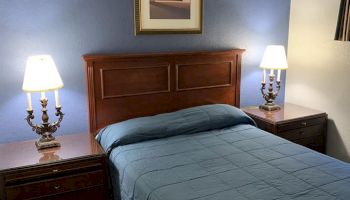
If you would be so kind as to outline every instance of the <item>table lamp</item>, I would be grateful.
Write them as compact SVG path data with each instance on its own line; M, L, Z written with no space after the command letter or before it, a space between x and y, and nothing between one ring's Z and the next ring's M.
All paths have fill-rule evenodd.
M271 111L280 109L279 105L275 104L275 100L281 87L280 76L281 78L281 70L286 70L288 67L285 50L284 46L280 45L270 45L266 47L262 61L261 60L260 66L263 70L263 76L261 84L262 85L261 90L262 95L265 100L264 104L259 106L259 108L264 110ZM266 70L270 70L269 77L269 86L266 92ZM275 75L274 70L277 70L277 79L275 79ZM274 81L276 84L276 91L274 91Z
M59 101L59 97L58 90L63 87L63 83L61 78L57 70L55 63L50 55L40 55L36 56L30 56L27 60L26 67L22 89L27 93L27 109L28 115L26 118L26 120L33 131L34 131L42 137L35 143L38 150L48 148L55 147L59 147L60 144L55 138L52 134L60 127L60 124L63 119L63 115L64 115L61 111L61 106ZM42 107L42 124L34 124L33 121L34 117L32 105L31 94L31 93L35 92L40 92L41 94L40 102ZM44 92L49 92L54 90L56 114L55 114L59 119L55 122L49 123L49 117L47 111L48 100Z

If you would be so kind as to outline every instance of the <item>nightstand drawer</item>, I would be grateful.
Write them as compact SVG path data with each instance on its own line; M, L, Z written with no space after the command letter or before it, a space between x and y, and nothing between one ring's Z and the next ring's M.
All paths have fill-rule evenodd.
M269 123L267 123L262 120L258 119L254 119L254 120L256 123L258 128L259 128L268 132L274 132L274 125Z
M83 161L74 161L67 163L54 164L47 166L41 166L31 170L23 169L18 170L12 173L7 173L5 176L5 185L7 186L15 184L19 184L31 181L41 180L45 178L52 178L65 175L65 174L80 173L87 171L91 171L101 169L103 165L102 161L98 162L94 160L89 160Z
M284 124L278 125L277 127L277 131L280 132L306 127L320 124L324 124L326 120L326 117L319 117L321 118L316 118L301 120Z
M78 199L85 200L109 200L108 195L105 191L105 187L102 185L98 185L100 186L95 186L80 190L71 192L63 193L57 195L41 197L39 198L35 198L35 200L80 200Z
M0 157L2 158L0 162L0 200L24 199L49 200L68 200L85 199L104 200L109 199L108 174L107 158L105 153L94 138L88 134L75 134L56 137L62 145L58 148L50 148L38 151L33 140L3 144L0 145Z
M285 103L280 110L272 111L268 111L260 109L256 106L243 108L243 111L248 114L251 118L255 120L259 128L271 133L277 135L290 141L294 142L323 153L325 152L327 133L327 114L324 112L315 110L301 106L296 105L288 103Z
M305 138L298 140L292 141L298 144L302 145L311 149L322 152L324 149L324 140L322 136L314 136L316 137L311 137Z
M5 188L7 195L8 199L24 199L35 198L62 193L78 190L94 186L103 185L103 177L104 175L102 170L79 174L71 176L67 176L59 178L27 183L19 185L7 187Z
M316 125L303 128L296 129L282 132L275 134L277 135L288 140L290 140L292 141L315 136L319 136L323 134L324 126L323 124L319 124L321 125Z

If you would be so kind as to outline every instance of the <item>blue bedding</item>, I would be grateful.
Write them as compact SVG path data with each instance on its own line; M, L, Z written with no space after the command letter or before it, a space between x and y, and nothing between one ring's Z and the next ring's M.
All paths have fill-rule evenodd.
M103 129L97 137L104 149L109 151L112 171L111 175L114 188L115 199L130 200L188 200L193 199L202 200L281 199L309 199L313 200L350 199L350 165L293 143L256 128L253 121L240 110L227 105L212 105L187 109L176 112L149 117L134 119L112 125Z

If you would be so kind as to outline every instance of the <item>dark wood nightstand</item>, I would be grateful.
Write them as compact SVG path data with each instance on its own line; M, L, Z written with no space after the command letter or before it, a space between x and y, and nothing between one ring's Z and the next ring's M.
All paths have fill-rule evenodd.
M269 111L261 110L257 107L250 107L242 108L242 110L255 120L259 128L274 134L298 144L299 144L317 151L323 153L325 152L326 137L327 131L327 114L324 112L314 110L296 105L287 103L282 106L281 110L275 111Z
M1 200L24 199L43 199L47 200L60 199L68 200L85 199L103 200L109 198L108 188L107 159L105 154L96 141L88 134L81 134L77 135L71 135L56 137L61 144L61 147L48 149L38 152L34 143L36 141L28 141L4 144L0 144L0 196Z

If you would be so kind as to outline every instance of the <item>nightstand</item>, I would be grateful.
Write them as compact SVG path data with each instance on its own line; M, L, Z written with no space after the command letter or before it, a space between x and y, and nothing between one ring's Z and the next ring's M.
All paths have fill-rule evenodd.
M250 107L242 108L243 111L251 117L252 117L257 124L258 128L274 134L298 144L302 145L322 153L325 153L325 149L327 129L327 114L323 112L292 104L286 103L281 108L281 110L273 111L268 111L262 110L257 107Z
M39 152L36 148L34 141L28 141L4 144L0 144L0 200L33 199L40 199L51 200L62 199L67 200L86 199L103 200L109 198L108 189L107 159L105 154L96 141L88 134L80 134L76 135L69 135L56 138L61 143L61 147L46 149Z

